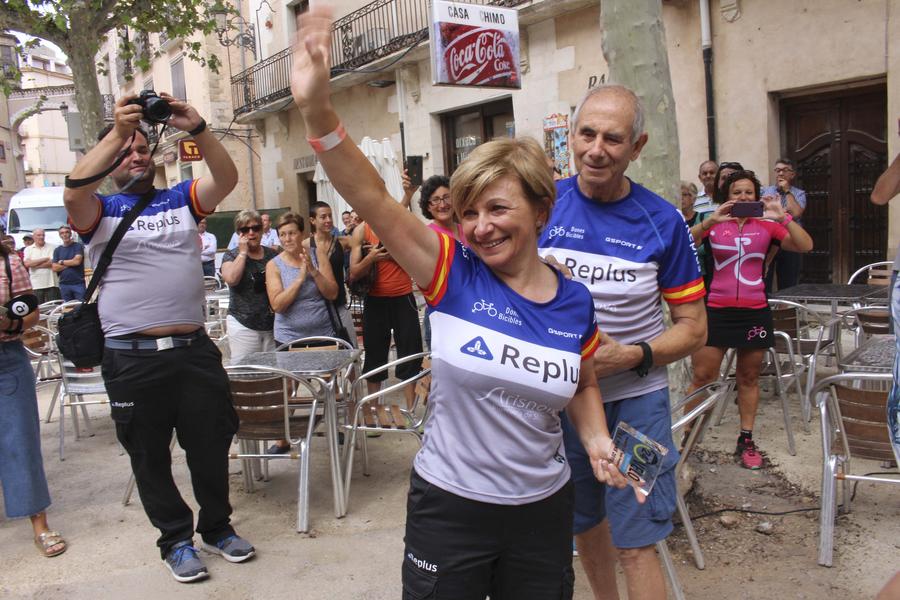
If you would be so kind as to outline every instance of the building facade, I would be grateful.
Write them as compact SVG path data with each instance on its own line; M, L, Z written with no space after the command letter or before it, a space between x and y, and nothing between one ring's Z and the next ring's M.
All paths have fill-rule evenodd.
M24 187L24 175L21 164L17 157L20 152L16 131L11 122L12 116L8 97L0 91L0 208L7 208L10 199L13 195ZM0 31L0 69L7 69L18 66L18 56L16 50L16 38Z
M809 204L804 222L817 244L804 266L807 281L844 281L857 266L891 257L900 239L900 207L878 208L867 201L874 180L900 148L895 120L900 111L900 0L794 0L663 0L662 9L679 134L680 172L685 180L696 180L699 163L710 156L702 38L703 4L709 9L715 158L742 163L770 182L774 160L782 155L797 161L799 175L796 184L808 190ZM429 3L425 0L378 0L374 2L338 1L332 44L334 101L352 138L389 138L396 149L424 157L424 174L450 173L475 145L500 135L528 135L545 142L548 152L565 153L564 135L574 107L589 86L605 81L609 71L602 52L599 0L479 0L478 4L512 7L518 11L521 39L522 90L433 87L429 55ZM305 141L304 126L289 97L290 43L297 13L306 7L306 1L251 2L245 13L258 35L260 60L231 79L236 122L254 125L261 138L262 192L266 205L303 207L315 197L313 152Z
M116 101L124 95L136 95L142 90L171 93L176 98L184 99L196 108L229 152L241 175L238 185L219 207L219 212L230 212L252 207L261 208L278 206L276 196L271 198L272 204L266 204L259 184L258 135L253 127L235 123L229 85L232 70L236 72L242 64L247 64L247 48L222 48L214 33L207 36L199 34L189 39L169 39L159 34L138 36L131 40L137 48L137 55L159 50L160 54L152 59L148 70L141 70L132 61L124 60L118 53L118 36L136 36L134 32L120 30L109 35L97 56L108 65L105 74L99 76L101 94L111 94ZM205 162L188 146L180 145L189 137L185 132L160 127L151 132L151 146L161 132L162 137L154 157L156 172L155 184L159 187L169 187L181 181L202 176L208 172ZM199 40L208 54L216 54L222 60L223 68L217 73L184 56L183 44Z

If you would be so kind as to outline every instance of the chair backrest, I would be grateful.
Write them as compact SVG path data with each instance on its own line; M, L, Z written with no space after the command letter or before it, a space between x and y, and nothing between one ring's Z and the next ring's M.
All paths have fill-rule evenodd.
M247 439L288 439L292 444L309 435L315 423L318 401L309 381L296 377L287 371L261 366L227 366L227 370L234 408L239 418L240 426L237 437Z
M871 308L859 309L856 313L857 320L864 333L871 335L878 334L886 334L890 333L890 325L891 317L888 308Z
M204 291L209 292L215 291L221 288L220 281L216 277L208 276L204 276L203 280L204 284Z
M309 337L299 338L282 344L276 348L276 351L324 351L341 349L350 350L355 349L350 343L345 340L339 338L327 336L307 336Z
M797 338L800 330L798 311L796 307L790 306L774 306L771 310L773 321L773 326L774 330L782 331L786 333L792 338Z
M21 339L26 348L34 354L39 355L47 354L53 350L51 332L45 328L39 327L32 327L24 332Z
M892 261L881 261L866 265L852 274L848 280L847 284L859 284L863 283L871 285L877 285L886 286L890 284L892 265Z
M284 418L284 401L287 383L284 377L262 374L242 376L231 376L229 379L234 407L242 423L254 423L280 421Z
M418 405L427 406L432 378L431 370L431 360L429 356L423 360L422 369L428 371L428 374L419 379L416 383L415 392L415 400L413 406L413 411Z
M888 392L884 390L858 389L835 383L833 388L840 410L842 426L852 456L876 460L893 460L894 456L888 430L886 405Z

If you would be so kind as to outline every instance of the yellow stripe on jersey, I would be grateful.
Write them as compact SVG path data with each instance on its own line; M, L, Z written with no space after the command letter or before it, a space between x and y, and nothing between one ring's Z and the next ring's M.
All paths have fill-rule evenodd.
M581 358L584 359L591 357L599 346L600 344L600 334L599 329L595 326L593 334L589 338L582 346L581 353Z
M430 285L427 289L423 289L423 294L426 301L429 305L435 305L439 303L446 291L448 276L453 253L454 246L450 237L440 232L436 232L439 238L440 249L435 271Z

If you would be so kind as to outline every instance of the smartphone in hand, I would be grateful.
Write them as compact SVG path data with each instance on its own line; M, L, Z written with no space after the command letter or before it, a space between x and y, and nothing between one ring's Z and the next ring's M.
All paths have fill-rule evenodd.
M760 201L752 201L750 202L736 202L731 208L731 217L762 217L764 210L764 204Z
M421 186L423 179L423 157L420 155L411 155L406 157L406 171L412 185L415 187Z

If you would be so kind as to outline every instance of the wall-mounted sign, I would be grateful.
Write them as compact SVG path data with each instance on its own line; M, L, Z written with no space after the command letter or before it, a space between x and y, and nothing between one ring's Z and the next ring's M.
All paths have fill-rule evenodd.
M294 158L294 171L303 172L315 171L317 162L317 159L315 154L308 155Z
M519 29L517 10L437 0L433 0L431 39L431 63L434 84L521 89Z
M553 162L554 169L558 177L563 178L570 176L569 162L570 158L568 143L569 132L568 115L556 113L545 117L543 121L544 137L544 144L545 150Z
M594 75L589 76L588 82L587 89L591 89L599 85L605 84L607 75L602 73L600 76Z
M199 161L203 159L202 153L194 140L179 140L179 157L182 162L186 162Z

